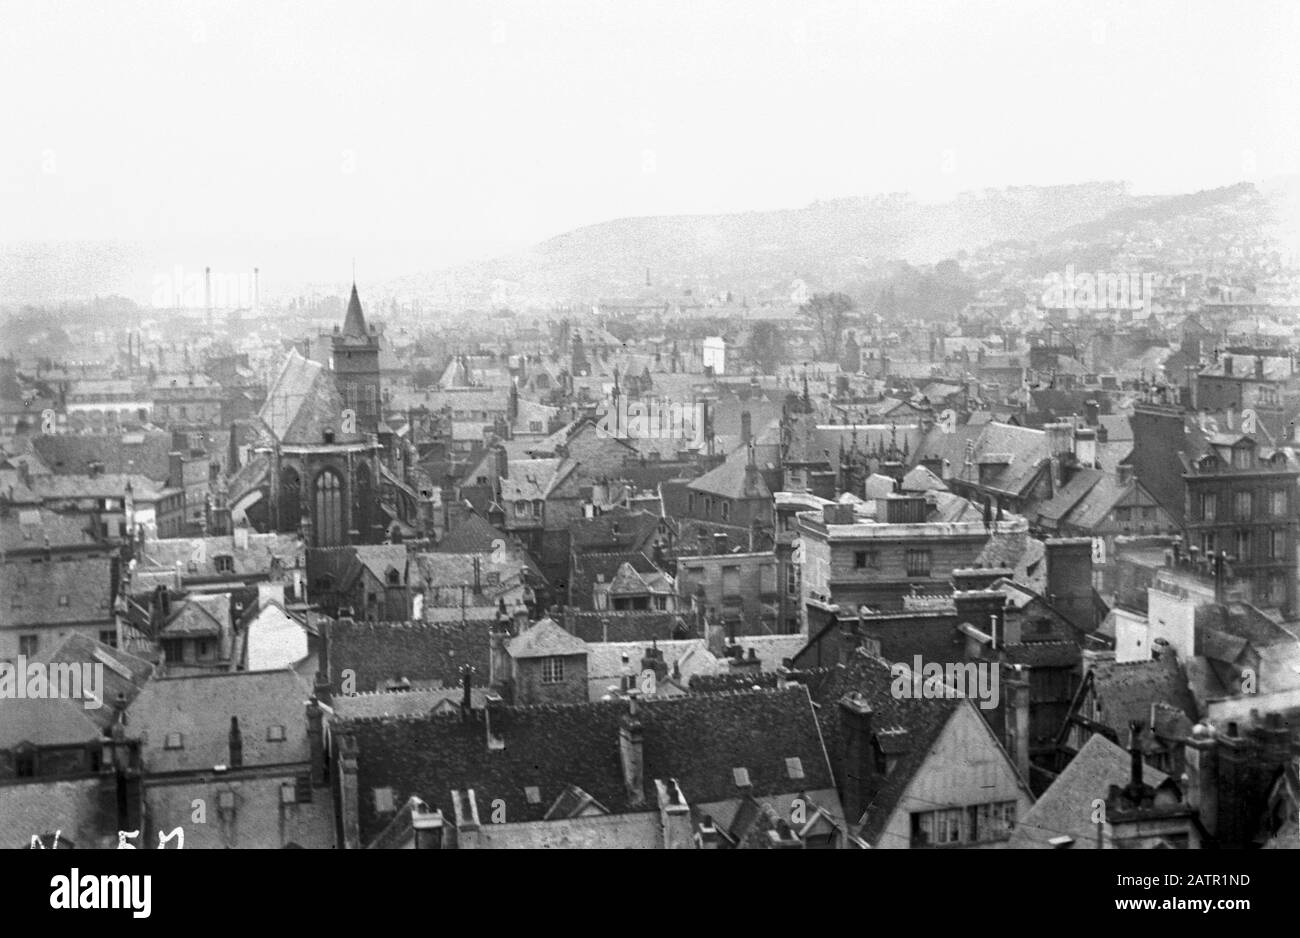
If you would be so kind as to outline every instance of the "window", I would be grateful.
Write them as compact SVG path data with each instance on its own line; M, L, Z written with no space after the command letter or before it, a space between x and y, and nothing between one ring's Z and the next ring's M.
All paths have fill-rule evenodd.
M1217 494L1213 493L1203 493L1200 498L1201 510L1201 517L1203 521L1214 521L1216 516L1217 500Z
M549 657L542 660L542 684L557 684L563 682L564 678L564 662L562 657Z
M541 433L543 430L543 425L541 421L529 421L529 429L530 433Z
M39 646L39 636L34 634L19 635L19 654L28 657L36 656Z
M1285 529L1271 529L1269 544L1270 559L1275 560L1283 560L1287 559L1286 543L1286 534Z
M1253 500L1251 491L1240 491L1234 494L1234 511L1236 519L1241 520L1249 520L1252 516Z
M515 511L517 516L526 517L531 514L531 503L525 500L519 500L515 502Z
M1008 837L1016 825L1016 803L1012 801L971 806L968 811L969 838L971 842L984 842Z
M1271 493L1271 514L1276 517L1285 517L1288 513L1288 499L1286 490L1277 490Z
M1014 800L913 813L911 817L912 827L912 841L915 846L935 846L951 844L969 844L995 841L1007 838L1016 826L1017 806Z
M280 742L286 740L286 730L284 725L276 724L268 727L267 736L268 741L273 742Z
M1213 532L1201 532L1201 545L1202 557L1212 557L1215 551L1215 537Z
M854 568L858 570L867 569L876 569L878 566L878 553L875 551L854 551Z
M721 519L724 521L729 520L730 512L730 502L726 500L721 500L720 505Z
M394 803L394 790L390 787L378 788L373 790L374 804L376 813L391 813L395 810Z
M1236 531L1235 542L1235 556L1238 561L1248 561L1251 559L1252 547L1250 531L1245 529Z
M1248 469L1253 467L1253 450L1247 446L1240 446L1233 449L1232 456L1232 463L1234 468L1241 469Z
M931 575L931 556L929 550L919 549L908 549L905 557L907 577L927 577Z
M234 573L235 568L233 557L229 555L217 555L214 560L215 568L218 573L227 574Z
M102 630L99 632L98 639L100 643L116 648L117 646L117 632L113 629L108 630Z
M961 807L934 811L920 812L911 814L912 828L912 842L917 845L939 845L962 842L962 824L965 813Z
M183 741L183 734L177 732L167 734L164 741L164 748L168 750L179 750L184 748Z

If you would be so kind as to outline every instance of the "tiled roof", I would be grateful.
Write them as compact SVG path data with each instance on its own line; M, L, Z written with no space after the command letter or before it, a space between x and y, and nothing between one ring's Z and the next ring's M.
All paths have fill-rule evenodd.
M372 790L391 786L397 804L414 794L453 817L450 791L474 789L481 810L501 798L510 821L539 821L568 786L577 785L613 813L652 809L655 802L654 779L676 778L687 801L693 804L728 801L741 796L732 770L745 767L757 798L790 791L830 789L833 785L813 710L804 687L781 690L647 699L637 707L643 735L645 809L633 809L624 785L619 754L619 726L629 707L625 700L581 704L502 708L492 716L492 734L504 740L503 749L489 751L484 711L475 711L469 721L451 717L340 721L333 726L336 735L352 735L358 743L361 835L364 842L378 834L388 820L375 814ZM800 758L806 777L797 781L788 778L786 758ZM531 803L524 788L539 788L540 801Z
M1093 821L1093 800L1105 799L1110 786L1128 784L1131 771L1131 758L1129 753L1100 734L1094 733L1023 818L1019 819L1008 846L1015 849L1051 847L1050 840L1064 836L1073 838L1071 849L1094 849L1098 847L1098 826ZM1162 783L1167 776L1150 766L1144 766L1143 781L1154 787ZM1103 830L1104 844L1109 847L1109 836Z
M494 543L499 540L508 541L507 535L493 526L485 519L474 511L463 515L445 535L432 550L441 553L490 553L494 548Z
M127 710L129 733L144 740L144 763L148 772L207 771L230 762L229 739L232 717L238 718L242 741L243 766L280 764L307 761L310 757L306 732L306 702L311 696L311 687L290 669L270 671L232 672L152 680ZM165 749L168 734L182 733L182 749ZM284 726L285 740L277 742L268 740L270 726Z
M39 435L31 439L32 451L56 474L87 474L91 463L101 464L103 473L113 475L138 474L157 482L165 482L170 474L170 453L175 449L173 436L170 432L142 431L125 434L73 434Z
M906 730L907 745L890 773L886 776L864 813L861 836L872 845L883 831L898 802L927 758L944 726L964 701L956 698L896 698L892 692L892 672L889 664L858 649L847 662L827 671L814 672L809 682L810 691L819 708L818 717L838 777L842 782L844 769L839 760L842 744L841 719L838 703L846 694L859 693L872 711L873 731Z
M216 558L220 556L231 557L234 576L252 576L270 572L272 559L278 559L283 567L292 568L302 564L305 551L302 541L297 534L259 533L249 530L247 534L247 546L239 546L240 542L232 535L186 538L151 539L146 541L140 558L139 569L146 572L151 568L174 573L178 562L188 568L194 555L196 546L201 543L204 560L202 566L202 574L217 575Z
M351 719L428 714L450 704L458 708L463 698L463 689L458 686L433 688L421 688L397 691L378 691L334 696L331 704L338 719ZM481 708L486 701L487 691L484 687L471 687L471 706Z
M36 563L18 563L0 564L0 627L34 626L83 623L112 622L112 557L93 557L67 557Z
M21 509L5 509L0 515L0 555L12 551L29 551L43 548L47 541L52 548L99 544L88 528L89 521L83 516L62 514L42 508L26 508Z
M355 673L357 691L368 691L383 687L388 680L405 677L413 681L436 681L447 687L456 686L461 680L460 667L467 665L474 667L473 684L486 686L489 674L489 623L485 621L430 623L373 623L342 619L329 626L328 647L330 685L336 691L341 687L343 670L350 669Z
M693 480L688 485L689 489L736 500L749 499L771 500L771 492L765 482L761 472L755 471L750 475L746 454L742 451L739 455L734 455L712 470Z

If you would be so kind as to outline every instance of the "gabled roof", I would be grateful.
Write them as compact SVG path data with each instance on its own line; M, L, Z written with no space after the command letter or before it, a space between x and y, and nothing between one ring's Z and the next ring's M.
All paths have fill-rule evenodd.
M243 765L252 766L309 761L305 705L312 692L308 684L290 669L269 671L228 672L152 680L127 710L130 735L147 740L144 759L147 772L210 771L216 764L229 765L231 718L238 718L242 740ZM182 749L165 749L168 734L182 733ZM268 740L270 726L284 726L284 741Z
M391 679L405 677L413 681L437 682L446 687L456 686L462 680L460 668L467 665L474 669L472 680L475 685L486 685L489 673L489 623L482 621L450 621L438 623L404 622L372 623L343 618L328 626L328 672L332 688L340 688L344 669L354 671L357 691L362 692L384 687Z
M451 791L473 789L480 808L501 799L511 821L540 821L569 786L576 786L613 814L655 810L654 779L676 779L689 805L733 802L745 794L736 784L735 769L746 768L752 786L749 793L760 800L784 793L826 791L834 788L812 704L803 686L787 689L646 699L636 707L643 738L643 803L637 807L628 797L618 753L619 728L630 707L624 700L565 705L502 708L492 714L492 733L504 742L504 748L488 750L484 711L474 711L470 720L435 716L335 722L332 732L356 739L360 791L390 786L398 800L415 795L452 817ZM361 838L364 843L382 831L389 818L376 814L372 797L359 798ZM790 779L786 759L799 758L805 777ZM530 801L526 789L536 787L538 798Z
M891 732L897 760L892 771L885 777L862 818L861 837L873 844L883 831L902 796L928 757L941 732L963 701L956 698L897 698L892 691L893 678L890 664L858 648L847 662L827 671L814 673L809 684L813 699L819 707L818 718L838 776L842 783L844 768L839 760L842 743L839 701L847 695L856 694L871 708L873 730L887 735ZM859 818L847 819L851 827L856 827Z
M1189 687L1187 677L1182 665L1172 651L1167 651L1158 659L1121 663L1104 659L1092 664L1093 692L1098 708L1095 719L1113 730L1117 739L1126 739L1132 722L1148 723L1152 703L1164 703L1179 709L1194 723L1198 718L1197 707Z
M1093 821L1093 801L1105 798L1110 786L1127 784L1131 771L1131 755L1101 734L1093 734L1017 825L1008 844L1010 848L1050 848L1052 838L1072 837L1071 849L1094 849L1098 847L1098 826ZM1155 787L1165 781L1166 775L1149 766L1143 766L1143 781ZM1108 833L1103 829L1103 846L1110 847Z
M296 348L290 351L269 391L259 417L280 444L323 444L325 430L332 431L336 443L350 443L362 441L359 433L343 435L340 417L344 408L342 400L330 375L322 364L304 358Z
M511 657L517 659L538 658L545 657L587 655L586 643L569 633L549 617L537 622L509 641L507 650Z
M751 476L748 471L750 467L744 453L731 457L715 468L690 482L688 486L689 490L702 492L734 500L753 499L771 499L771 492L756 466Z

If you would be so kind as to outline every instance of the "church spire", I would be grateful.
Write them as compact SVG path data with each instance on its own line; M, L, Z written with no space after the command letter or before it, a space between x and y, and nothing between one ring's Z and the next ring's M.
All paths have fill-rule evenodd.
M366 326L356 285L354 281L342 330L343 334L349 336L368 337L368 330Z

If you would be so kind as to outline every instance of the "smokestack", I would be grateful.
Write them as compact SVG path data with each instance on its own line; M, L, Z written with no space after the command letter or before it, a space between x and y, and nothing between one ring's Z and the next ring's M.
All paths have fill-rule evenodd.
M254 312L258 311L260 307L260 288L259 277L260 273L259 268L254 267L253 272L253 287L252 308Z
M211 314L212 310L211 275L211 268L209 266L205 268L205 309L206 313Z

